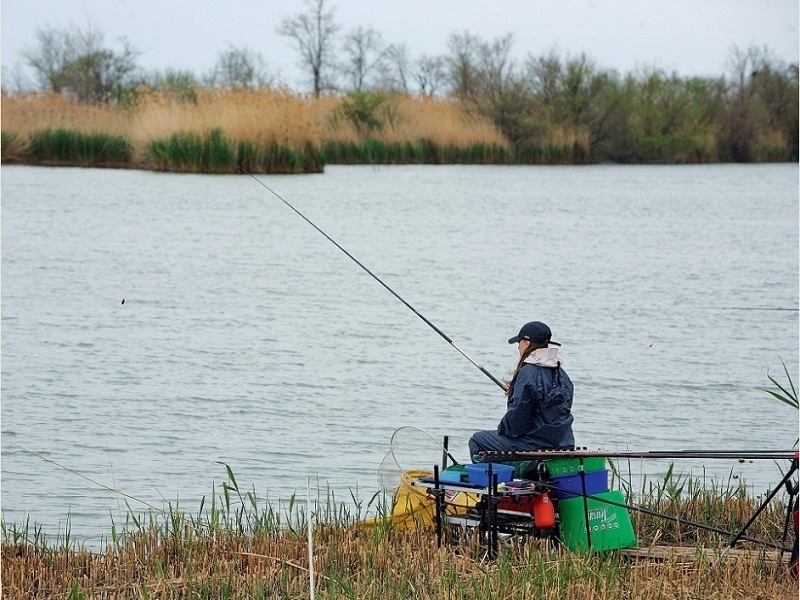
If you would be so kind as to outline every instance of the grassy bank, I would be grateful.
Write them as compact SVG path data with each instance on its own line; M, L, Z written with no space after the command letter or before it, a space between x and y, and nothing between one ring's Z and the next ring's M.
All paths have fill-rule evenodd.
M677 560L633 560L615 552L598 555L579 555L530 540L509 539L502 544L497 560L489 562L477 540L462 536L454 543L438 548L433 531L401 532L384 523L369 528L360 524L363 504L348 509L331 498L312 504L315 584L317 598L389 598L456 599L479 598L605 599L628 598L767 598L779 600L797 597L797 584L787 573L786 563L769 558L763 552L714 564L702 559L687 565ZM129 514L125 524L115 524L103 551L88 551L70 540L67 532L50 541L37 528L3 525L2 589L4 598L309 598L308 519L304 502L291 501L275 509L251 491L241 491L231 475L210 505L193 516L171 507L164 513L139 516ZM759 501L747 497L742 488L702 487L667 478L643 490L639 503L654 509L699 518L731 530L741 526L757 507ZM726 540L706 531L641 515L634 518L637 535L644 546L666 541L692 547L722 548ZM750 530L751 535L780 543L785 507L775 501ZM676 494L675 481L688 493ZM758 544L744 543L743 547L760 548ZM372 506L385 515L387 507Z
M219 92L199 91L193 101L177 101L168 95L143 91L134 105L80 105L58 94L2 96L2 162L43 165L101 166L208 173L236 173L244 169L252 173L294 173L321 172L326 164L587 164L608 139L592 141L588 127L544 122L524 144L511 144L495 123L454 99L419 97L398 94L364 93L313 98L276 90ZM634 144L638 149L635 161L674 163L711 162L719 159L714 137L707 127L682 138L643 136Z
M405 96L382 97L369 116L346 111L347 103L336 97L314 99L273 91L201 93L195 103L180 103L158 94L144 95L135 107L79 105L58 95L5 96L2 100L2 160L6 163L95 166L217 173L238 172L240 166L252 173L283 173L320 172L326 162L353 164L426 163L511 163L526 159L542 163L558 155L547 148L538 157L532 153L516 156L489 120L465 115L453 102L433 100L415 100Z

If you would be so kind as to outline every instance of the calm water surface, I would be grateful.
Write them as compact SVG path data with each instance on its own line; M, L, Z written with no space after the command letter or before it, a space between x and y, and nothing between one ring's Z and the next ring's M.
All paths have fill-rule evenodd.
M440 458L433 440L449 434L454 455L466 460L466 441L474 430L497 426L505 401L496 386L390 294L276 198L248 177L7 166L2 169L2 511L5 522L35 521L53 536L70 524L73 538L95 543L126 513L124 499L41 457L159 507L172 500L192 513L231 467L239 483L276 502L306 488L307 477L345 502L353 491L367 501L380 487L379 471L394 430L409 425L426 431L398 435L397 456L403 467L428 467ZM783 378L781 357L798 380L798 165L716 165L676 167L328 167L324 175L262 178L498 377L507 377L517 350L505 342L528 319L550 323L575 386L575 433L579 446L616 450L747 449L789 448L798 436L797 413L767 396L768 373ZM721 463L675 465L696 475L743 477L759 494L779 479L778 465ZM657 476L669 465L633 463L631 471Z

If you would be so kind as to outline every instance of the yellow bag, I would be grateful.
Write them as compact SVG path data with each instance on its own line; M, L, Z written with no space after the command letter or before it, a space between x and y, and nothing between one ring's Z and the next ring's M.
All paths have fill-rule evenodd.
M411 531L421 527L431 527L435 522L436 507L434 497L428 494L425 487L412 485L412 481L424 478L433 478L433 473L429 471L417 470L412 470L401 473L401 483L394 497L392 512L389 519L394 527L404 531ZM456 491L447 491L445 495L445 516L463 515L478 502L479 497L476 493ZM376 520L371 520L364 523L366 525L374 525Z

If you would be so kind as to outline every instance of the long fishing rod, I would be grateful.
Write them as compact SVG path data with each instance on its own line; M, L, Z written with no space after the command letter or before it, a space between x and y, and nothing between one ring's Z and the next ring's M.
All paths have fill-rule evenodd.
M237 163L232 161L234 165L264 188L283 203L335 246L408 308L447 342L474 366L501 388L505 390L506 386L492 374L474 360L465 352L448 336L382 280L361 262L295 207L262 181Z
M618 452L601 450L536 450L532 451L489 451L482 454L487 461L498 460L517 460L573 458L625 458L648 459L716 459L752 460L792 460L797 458L797 452L793 450L753 450L715 451L711 450L659 451L622 451Z

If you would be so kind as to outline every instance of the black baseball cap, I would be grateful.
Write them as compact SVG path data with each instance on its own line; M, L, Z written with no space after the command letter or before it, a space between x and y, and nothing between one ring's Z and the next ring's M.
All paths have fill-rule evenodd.
M551 344L557 346L561 344L550 340L552 334L550 328L544 323L536 321L526 323L520 330L519 334L509 339L507 343L513 344L518 342L523 339L539 344Z

